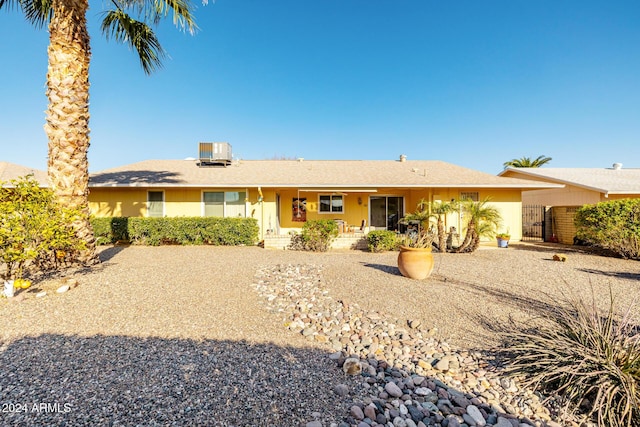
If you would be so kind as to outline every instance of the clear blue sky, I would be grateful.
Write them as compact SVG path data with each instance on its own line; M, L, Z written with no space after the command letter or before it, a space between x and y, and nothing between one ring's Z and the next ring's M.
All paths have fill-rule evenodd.
M283 157L315 159L396 159L403 153L410 159L442 160L494 174L500 172L504 161L525 156L550 155L553 167L609 167L616 161L627 167L640 167L640 1L510 0L221 0L197 7L196 16L200 31L194 36L179 32L168 20L156 31L170 56L161 70L148 77L142 72L135 54L126 47L104 40L99 30L102 2L90 0L89 22L92 39L90 171L96 171L148 159L178 159L197 155L198 141L225 141L232 144L234 156L250 160ZM47 32L31 27L17 11L1 10L0 15L0 160L45 169L47 151L44 130Z

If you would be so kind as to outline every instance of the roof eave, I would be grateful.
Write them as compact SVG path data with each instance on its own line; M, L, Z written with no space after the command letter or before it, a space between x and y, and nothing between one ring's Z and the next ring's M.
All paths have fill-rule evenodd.
M531 190L538 189L563 188L565 185L557 184L531 185L511 184L445 183L447 184L431 184L427 183L413 184L390 184L368 185L326 184L296 184L262 183L226 184L216 184L200 183L196 184L178 183L90 183L89 188L196 188L235 188L256 187L260 186L274 188L313 188L324 189L329 188L350 189L353 191L358 189L371 190L378 188L474 188L517 189L527 189Z

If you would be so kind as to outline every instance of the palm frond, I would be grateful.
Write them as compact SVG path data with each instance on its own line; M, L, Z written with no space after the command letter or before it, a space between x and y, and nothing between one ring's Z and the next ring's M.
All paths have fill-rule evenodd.
M130 10L141 16L141 20L156 25L165 18L172 12L174 25L182 31L187 31L192 34L198 29L193 14L194 7L189 0L117 0L119 1L112 0L119 10Z
M27 21L33 24L38 28L42 28L49 23L53 15L53 9L51 5L51 0L0 0L0 9L6 6L10 9L17 8L23 12Z
M19 3L17 0L0 0L0 9L1 9L6 6L7 7L10 9L14 8L12 7L17 7Z
M551 157L547 157L543 155L539 155L536 159L532 159L528 157L524 157L517 159L513 159L509 161L503 163L504 168L510 167L519 168L539 167L551 161L552 159Z
M137 21L123 11L124 10L117 9L105 13L101 28L103 33L108 40L112 36L116 41L126 43L138 53L141 65L145 73L148 74L162 67L162 60L166 55L155 34L151 28L143 22Z

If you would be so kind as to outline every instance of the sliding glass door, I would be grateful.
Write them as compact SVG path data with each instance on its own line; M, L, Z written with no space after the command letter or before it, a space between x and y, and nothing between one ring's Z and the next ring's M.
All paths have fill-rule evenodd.
M395 196L370 196L370 226L374 227L377 229L398 230L398 222L403 215L404 209L403 198Z

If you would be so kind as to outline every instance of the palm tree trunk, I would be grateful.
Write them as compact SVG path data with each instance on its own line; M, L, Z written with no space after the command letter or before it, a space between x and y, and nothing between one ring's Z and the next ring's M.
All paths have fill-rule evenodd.
M441 215L438 215L437 221L438 239L438 244L439 248L438 248L441 253L445 253L447 251L446 244L446 237L444 225L444 221L442 219Z
M47 96L49 100L45 129L49 140L48 151L48 180L58 202L63 206L78 209L82 216L72 223L77 236L87 243L87 248L79 255L79 261L86 263L96 262L95 238L89 221L88 188L89 177L87 156L89 145L89 78L90 44L86 21L88 0L53 0L54 15L49 25L50 41L48 51Z
M476 232L474 232L474 236L473 237L470 245L468 251L470 252L474 252L479 248L480 244L480 235Z
M471 220L468 225L466 230L465 237L462 243L454 252L459 253L468 252L469 247L472 243L475 234L475 223Z

